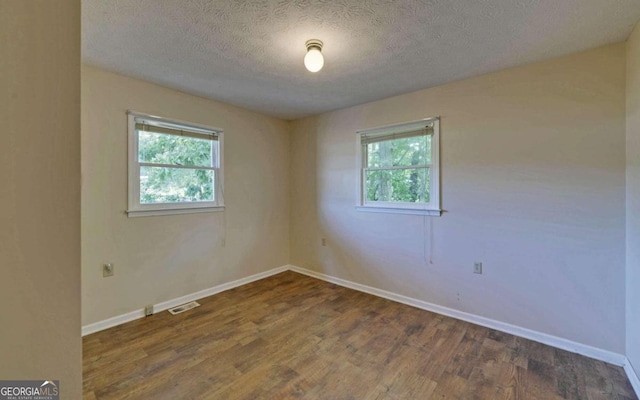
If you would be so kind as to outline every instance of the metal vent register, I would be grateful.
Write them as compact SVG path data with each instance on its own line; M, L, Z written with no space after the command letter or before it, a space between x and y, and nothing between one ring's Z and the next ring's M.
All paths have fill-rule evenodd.
M193 301L188 303L171 308L168 310L171 314L175 315L187 311L196 307L200 306L200 304L195 301Z

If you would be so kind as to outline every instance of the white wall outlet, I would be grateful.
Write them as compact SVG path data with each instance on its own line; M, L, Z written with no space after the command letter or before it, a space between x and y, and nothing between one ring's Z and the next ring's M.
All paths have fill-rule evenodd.
M114 275L114 264L112 263L105 263L107 264L103 264L102 270L103 274L103 277L109 277Z
M146 305L145 308L145 316L150 316L154 314L154 309L153 305Z
M475 262L474 264L474 268L473 272L476 274L482 274L483 272L482 266L482 262Z

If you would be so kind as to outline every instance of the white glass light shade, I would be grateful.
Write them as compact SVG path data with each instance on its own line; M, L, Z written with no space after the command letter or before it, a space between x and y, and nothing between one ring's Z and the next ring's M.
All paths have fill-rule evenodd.
M324 63L324 59L321 52L319 48L314 46L309 48L307 53L304 58L304 64L307 69L311 72L318 72L323 67Z

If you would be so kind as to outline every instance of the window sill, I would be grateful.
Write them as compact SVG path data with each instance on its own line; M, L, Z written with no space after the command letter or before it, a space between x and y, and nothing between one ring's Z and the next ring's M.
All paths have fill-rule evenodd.
M442 210L438 209L429 209L407 208L380 207L374 206L356 206L357 211L380 213L385 213L406 214L415 215L438 216L442 216Z
M215 212L219 212L224 211L225 207L223 206L216 206L214 207L202 207L182 208L164 209L142 210L127 210L126 213L129 218L152 216L170 215L189 214L198 213Z

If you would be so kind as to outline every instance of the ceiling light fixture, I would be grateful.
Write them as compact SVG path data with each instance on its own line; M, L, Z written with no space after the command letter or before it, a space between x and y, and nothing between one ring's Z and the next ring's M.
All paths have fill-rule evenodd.
M315 39L310 39L305 44L307 49L307 53L304 58L304 64L307 69L311 72L317 72L322 68L324 64L324 60L323 56L321 52L323 44L322 41Z

